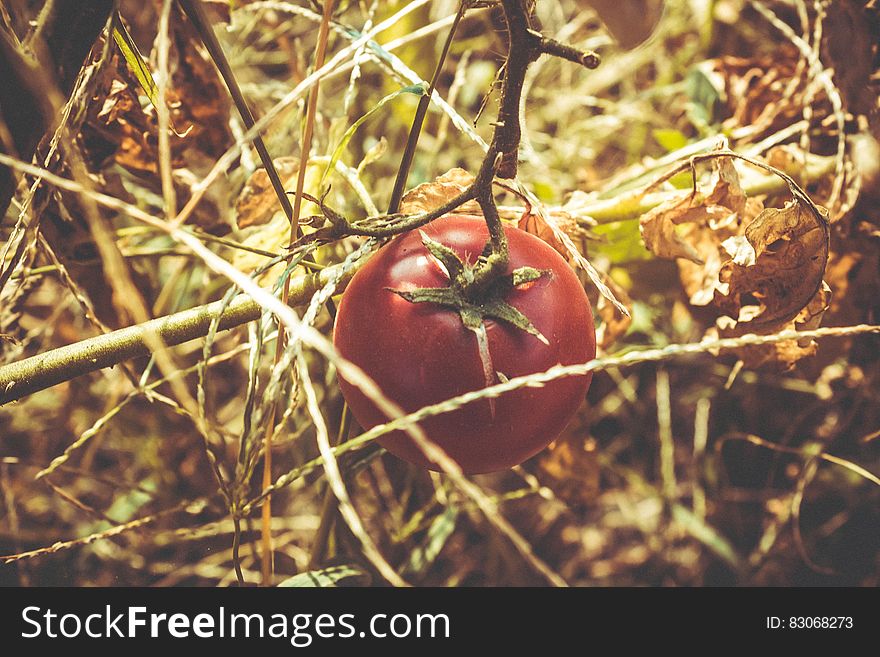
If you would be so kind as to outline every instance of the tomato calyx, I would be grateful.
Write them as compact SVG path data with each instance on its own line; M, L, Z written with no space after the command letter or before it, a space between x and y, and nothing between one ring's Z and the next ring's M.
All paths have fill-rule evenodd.
M487 256L486 249L473 266L463 261L454 250L432 239L424 232L420 231L423 243L429 253L443 269L449 278L449 285L445 287L421 288L406 291L390 288L387 289L411 303L433 303L457 311L465 327L475 332L485 331L484 320L490 319L507 323L534 336L544 344L548 344L547 340L524 314L503 298L509 291L536 281L545 276L550 276L552 272L525 266L497 278L486 288L475 291L475 274Z

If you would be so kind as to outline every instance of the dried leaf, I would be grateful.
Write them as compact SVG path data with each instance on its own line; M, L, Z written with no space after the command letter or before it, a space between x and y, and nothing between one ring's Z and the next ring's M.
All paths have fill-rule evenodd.
M179 208L189 200L195 181L202 179L233 142L229 121L231 105L228 92L189 21L172 21L169 68L172 79L163 102L169 107L172 127L171 161ZM136 65L139 81L117 48L112 48L110 63L105 66L91 104L79 139L89 166L96 171L112 161L158 187L158 123L153 105L142 107L138 93L142 85L149 87L149 72ZM205 195L192 216L192 221L205 228L225 227L231 200L231 186L213 185Z
M715 305L724 313L738 322L740 334L780 326L795 318L817 293L821 285L828 254L828 243L825 232L810 210L797 201L790 201L783 209L767 208L746 228L744 238L740 238L734 257L723 265L719 275L720 284L715 296ZM748 253L747 245L751 247L753 253ZM749 310L758 304L758 310Z
M235 220L239 228L244 228L257 224L264 224L269 222L275 213L281 210L280 203L265 169L261 168L254 172L246 183L235 203ZM285 189L290 189L295 183L299 167L298 158L290 157L283 157L273 160L274 164Z
M670 259L683 258L699 264L704 263L691 245L680 237L674 226L684 223L701 221L707 216L706 208L700 204L702 200L695 194L683 194L666 201L644 215L640 220L640 231L646 247L658 257Z
M517 227L538 237L548 244L568 260L571 260L571 255L564 242L560 237L560 232L571 235L578 230L576 221L569 212L562 208L545 208L546 217L540 213L524 212L518 222Z
M91 103L79 138L89 167L94 170L102 169L112 157L123 168L143 176L158 177L158 152L155 139L150 138L156 131L154 117L142 108L136 91L137 83L121 55L114 51L100 81L94 97L103 101Z
M811 339L800 339L762 345L749 345L736 350L736 354L749 369L764 368L780 371L790 370L800 359L816 354L818 343ZM831 301L831 289L824 281L819 290L793 321L777 326L776 331L796 329L805 330L818 327ZM732 326L728 323L719 322L723 327L719 327L717 332L720 337L731 337L743 334L742 324Z
M596 331L597 343L602 350L608 350L616 341L627 333L632 323L632 314L633 302L628 293L609 276L606 282L612 290L618 301L626 306L630 311L629 315L623 314L616 306L605 297L600 295L597 304L597 312L602 321Z
M613 36L625 50L633 48L647 39L655 29L663 13L664 4L663 0L588 0Z
M596 441L591 438L586 438L572 434L566 434L553 442L540 458L540 469L551 480L555 494L570 505L582 506L594 504L600 491L600 467Z
M210 58L192 24L188 20L172 21L172 86L166 100L172 108L172 120L177 129L187 133L181 144L181 149L195 149L214 159L219 158L234 141L229 124L232 105L228 91L213 62Z
M703 267L712 259L719 243L725 239L738 234L740 226L748 222L755 208L751 205L742 189L738 173L730 158L719 158L713 161L713 173L710 192L705 196L697 190L676 196L643 215L640 221L640 230L646 247L656 255L663 258L683 258ZM710 240L702 239L707 230L713 235ZM675 228L683 224L693 224L685 230Z
M640 228L647 247L659 257L677 258L682 283L692 305L713 307L720 315L717 324L718 334L727 337L770 332L816 324L827 306L831 294L823 295L823 277L828 256L828 236L826 222L806 200L794 199L781 208L762 209L762 203L745 196L732 158L713 159L714 170L711 190L706 195L698 190L677 197L643 216ZM812 353L813 345L801 346L796 343L745 349L737 354L750 366L769 364L788 368L799 358Z
M405 194L401 202L400 212L404 214L417 214L430 211L441 206L456 197L473 183L474 177L466 171L460 168L453 168L433 181L419 185ZM478 204L474 201L469 201L457 209L455 213L468 215L483 216Z

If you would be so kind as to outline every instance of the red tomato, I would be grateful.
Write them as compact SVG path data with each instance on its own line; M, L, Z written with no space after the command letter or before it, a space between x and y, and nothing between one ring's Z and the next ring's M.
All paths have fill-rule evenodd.
M476 334L464 326L457 311L430 302L413 303L390 291L447 286L449 277L424 246L419 230L398 236L380 249L349 283L338 309L333 341L342 355L362 368L390 398L408 412L487 386ZM564 259L546 243L525 231L506 227L510 255L509 272L526 265L551 273L506 293L504 299L524 314L549 342L547 346L535 336L504 322L484 321L493 369L509 379L546 370L555 365L583 363L595 357L595 331L589 302L580 282ZM475 401L455 411L425 419L421 424L429 438L441 446L468 474L496 471L521 463L549 444L565 427L585 397L592 375L560 378L540 388L523 388L502 394L494 403L494 412L488 400ZM467 263L473 264L489 237L484 219L452 215L434 221L422 229L432 239L451 248ZM340 377L340 388L360 426L370 428L388 420L360 390ZM396 431L378 440L389 452L420 466L437 469L403 431Z

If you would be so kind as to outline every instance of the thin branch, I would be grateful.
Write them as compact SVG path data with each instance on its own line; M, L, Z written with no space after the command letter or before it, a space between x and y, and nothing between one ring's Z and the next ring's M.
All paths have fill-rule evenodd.
M590 69L594 69L598 67L600 63L600 58L595 52L582 50L538 34L539 42L537 46L542 53L558 57L583 66Z
M85 340L0 367L0 404L4 404L68 380L133 358L149 355L148 335L156 336L168 347L206 336L211 323L223 307L223 301L218 301ZM222 314L219 323L219 330L226 330L259 318L262 312L261 305L249 297L242 295L233 300ZM317 274L310 274L298 277L291 282L290 302L294 305L307 303L313 294L322 288L335 272L332 267ZM347 272L345 282L354 274Z

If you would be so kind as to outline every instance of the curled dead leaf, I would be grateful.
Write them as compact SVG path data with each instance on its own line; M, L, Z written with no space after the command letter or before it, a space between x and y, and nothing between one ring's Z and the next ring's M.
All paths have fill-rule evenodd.
M691 193L680 195L644 215L639 223L646 246L658 257L678 258L680 277L691 304L711 307L719 313L717 331L724 337L740 336L748 333L768 333L790 328L816 326L831 299L823 279L829 252L828 216L800 192L782 208L764 208L760 201L745 196L732 158L713 159L712 187L707 193L696 187ZM801 346L795 343L743 349L740 357L750 366L773 364L784 369L816 348L812 345Z
M820 290L828 256L828 242L826 233L811 212L798 201L789 201L782 209L770 208L764 209L746 229L744 236L730 240L736 244L732 258L723 265L719 275L720 286L716 289L715 304L718 309L738 322L740 334L778 328L794 318L805 308Z
M761 208L761 204L747 198L742 188L738 172L729 157L714 159L710 192L704 193L696 187L690 192L676 196L643 215L640 221L640 231L647 248L660 258L683 258L702 267L714 262L718 244L728 238L740 234L742 226L747 224ZM704 285L690 291L690 296L705 290ZM684 225L683 229L676 228Z
M737 355L746 367L753 369L764 368L780 371L790 370L800 359L816 354L818 343L811 339L800 339L761 345L747 345L736 350ZM821 323L824 314L831 302L831 288L823 281L820 288L794 319L775 327L774 332L785 330L806 330L817 328ZM721 317L717 331L718 337L736 337L748 332L741 327L745 324L734 325L727 317Z
M404 214L417 214L426 212L436 209L459 195L473 183L474 177L468 172L460 168L453 168L433 181L419 185L405 194L401 201L400 212ZM457 209L455 213L482 216L482 212L478 204L474 201L468 201Z

